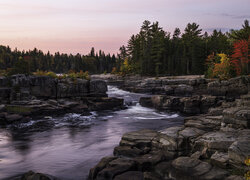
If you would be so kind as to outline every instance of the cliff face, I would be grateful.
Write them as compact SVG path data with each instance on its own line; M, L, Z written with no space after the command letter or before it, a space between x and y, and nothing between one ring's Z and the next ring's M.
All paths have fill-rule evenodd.
M73 81L69 79L63 79L61 80L46 76L32 76L18 75L14 75L10 77L0 77L0 99L2 103L7 103L13 101L28 100L33 98L46 99L74 98L80 97L95 96L102 97L106 96L107 88L107 84L103 81L98 80L88 81L90 80L77 79Z
M46 76L36 76L14 75L10 77L0 77L0 125L10 124L25 121L29 121L31 117L35 117L64 114L69 112L84 113L95 110L105 110L118 109L123 107L123 99L111 98L107 97L107 85L105 81L99 80L88 80L78 79L74 80L68 79L57 79Z

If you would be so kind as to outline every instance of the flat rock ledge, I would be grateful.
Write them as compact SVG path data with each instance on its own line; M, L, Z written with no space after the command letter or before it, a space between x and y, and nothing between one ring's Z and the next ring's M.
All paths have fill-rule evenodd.
M77 79L73 80L69 79L56 79L46 76L28 76L20 74L18 75L14 75L10 77L0 77L0 125L5 125L9 124L29 121L32 118L56 115L61 115L69 112L72 113L79 113L84 114L90 111L109 110L115 110L124 108L123 99L113 98L107 97L107 85L105 81L99 80L91 80Z
M223 102L220 106L209 108L207 114L185 117L184 126L172 127L158 131L148 130L146 129L127 133L122 136L119 146L114 148L113 156L105 157L94 167L90 170L88 180L108 180L112 179L119 180L127 179L140 180L204 180L243 180L245 175L250 172L250 167L246 164L246 160L250 158L250 131L249 127L250 115L250 110L248 105L250 100L249 94L240 97L237 101L231 102Z

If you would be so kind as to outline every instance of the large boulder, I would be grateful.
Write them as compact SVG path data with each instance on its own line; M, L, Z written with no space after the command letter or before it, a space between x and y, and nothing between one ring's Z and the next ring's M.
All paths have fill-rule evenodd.
M91 83L90 84L89 93L95 95L95 96L98 95L98 94L104 96L102 95L106 95L107 89L107 85L105 81L97 80L93 80L89 82Z
M100 160L100 161L95 167L91 168L89 174L88 179L92 180L96 179L98 173L104 169L106 166L107 168L108 163L118 158L113 156L107 156L109 157L105 157Z
M250 128L250 120L249 122L250 116L250 108L248 107L244 107L245 106L241 107L236 107L228 108L223 111L223 121L227 124L231 124L237 127L239 127Z
M110 162L109 162L107 166L97 174L97 178L95 179L112 179L116 176L128 171L135 171L136 169L136 165L134 161L129 159L122 158L118 158L114 160Z
M21 176L15 177L14 176L13 180L61 180L57 178L50 175L40 173L32 172L34 171L30 171L26 173Z
M233 163L240 164L245 164L245 162L250 155L250 139L246 140L240 140L236 141L229 147L228 152L229 158Z
M188 157L179 157L172 162L172 166L176 169L176 173L175 171L172 172L172 176L176 177L176 179L181 179L181 178L185 179L184 176L188 177L192 179L214 180L218 180L223 179L227 177L229 173L227 171L214 167L212 167L209 163L201 161L202 160L195 159Z
M204 134L196 139L194 145L194 149L197 150L204 151L205 149L207 153L207 157L209 157L214 153L217 151L223 152L227 152L232 143L237 139L237 134L236 136L235 132L228 132L217 131L213 132L209 132Z
M151 97L141 97L139 101L140 105L144 107L153 107L153 105Z
M211 157L211 163L216 166L223 168L227 168L229 160L229 157L227 153L224 153L216 151Z
M139 171L130 171L123 173L119 175L115 176L114 180L144 180L143 173Z
M200 107L200 96L192 96L194 97L189 98L191 97L183 98L181 100L181 104L183 104L183 108L182 112L186 113L187 114L199 114L201 112Z
M180 136L179 137L179 132L185 128L181 126L179 127L172 127L162 130L159 135L154 138L153 143L153 147L156 149L160 149L164 151L162 152L165 152L167 156L172 157L170 156L174 157L175 155L182 154L185 152L186 148L186 144L184 137Z

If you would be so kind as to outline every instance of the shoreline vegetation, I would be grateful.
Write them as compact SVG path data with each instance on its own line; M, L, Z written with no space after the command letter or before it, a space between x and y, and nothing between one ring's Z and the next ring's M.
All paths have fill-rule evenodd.
M157 22L144 21L139 33L131 36L127 44L120 47L120 51L117 55L106 54L102 51L96 52L93 47L88 55L75 54L75 55L56 52L54 55L49 52L45 53L35 48L28 51L11 50L9 46L0 46L0 75L29 74L43 72L48 72L48 75L54 75L51 73L62 74L73 72L82 74L82 72L92 74L102 74L110 73L124 76L128 74L139 74L143 76L153 76L157 77L162 76L193 75L205 74L206 78L212 78L227 79L241 75L249 75L250 69L250 49L250 30L249 21L245 20L241 29L224 33L220 31L214 30L210 35L206 32L202 33L202 29L200 29L198 24L194 23L188 23L183 33L181 33L180 29L176 28L173 34L163 30Z

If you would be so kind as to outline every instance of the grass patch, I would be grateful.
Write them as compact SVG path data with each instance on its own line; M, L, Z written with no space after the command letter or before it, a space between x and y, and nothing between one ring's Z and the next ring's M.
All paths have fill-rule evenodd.
M30 113L32 110L33 109L29 107L19 106L6 106L6 108L7 112L12 113L22 114L23 113Z

